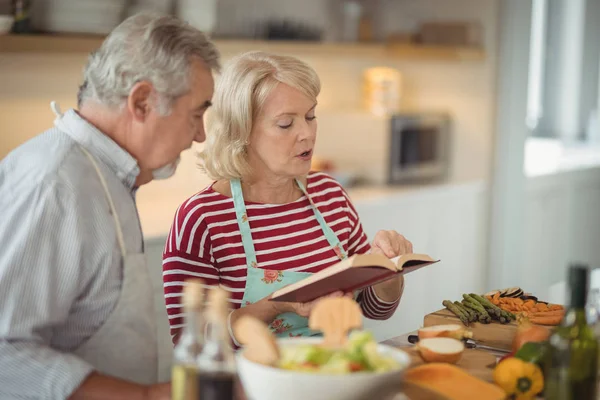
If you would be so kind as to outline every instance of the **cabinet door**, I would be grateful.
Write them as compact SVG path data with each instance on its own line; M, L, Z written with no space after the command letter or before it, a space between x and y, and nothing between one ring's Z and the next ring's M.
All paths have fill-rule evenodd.
M572 219L569 240L571 250L570 259L571 262L578 261L588 263L593 267L600 267L600 180L590 180L587 182L583 182L575 184L571 193L571 213Z
M530 292L542 297L546 296L548 290L551 285L564 279L564 273L569 251L568 237L570 229L569 202L569 191L568 186L563 180L554 180L547 182L535 182L530 187L527 193L525 211L525 225L523 266L519 269L521 273L514 277L514 286L521 286L526 292Z

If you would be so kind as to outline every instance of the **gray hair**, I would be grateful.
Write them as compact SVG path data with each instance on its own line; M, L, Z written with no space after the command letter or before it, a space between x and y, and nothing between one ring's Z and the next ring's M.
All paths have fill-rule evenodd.
M220 71L219 54L215 46L205 34L173 16L158 15L149 13L141 13L128 18L113 30L98 50L92 53L84 70L84 81L79 90L78 103L80 107L87 99L91 99L110 108L121 108L131 89L138 81L149 81L159 94L159 111L164 114L168 114L172 101L190 91L190 66L195 59L202 61L212 70Z

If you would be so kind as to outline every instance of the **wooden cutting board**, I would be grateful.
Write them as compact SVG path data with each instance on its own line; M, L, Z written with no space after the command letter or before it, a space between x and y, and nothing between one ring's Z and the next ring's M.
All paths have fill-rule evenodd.
M517 328L517 324L514 320L507 324L501 324L495 321L488 324L482 324L477 322L469 324L469 328L473 333L473 339L481 344L511 351L512 344ZM456 324L463 325L459 318L454 315L451 311L444 309L424 316L424 327L447 324ZM554 327L543 326L550 330Z
M483 350L469 349L465 349L461 358L456 365L472 375L483 380L491 382L493 381L493 369L496 364L496 356ZM417 350L414 346L410 347L402 347L402 350L406 351L411 357L412 362L411 367L415 367L424 363Z

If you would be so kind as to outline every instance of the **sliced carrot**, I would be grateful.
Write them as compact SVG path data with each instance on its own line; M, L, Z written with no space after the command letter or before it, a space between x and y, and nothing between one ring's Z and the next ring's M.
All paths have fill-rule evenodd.
M561 310L565 308L561 305L552 304L547 307L551 310Z
M524 306L528 306L528 308L535 306L535 301L533 300L528 300L523 303Z
M519 298L515 298L514 301L516 304L520 305L524 303L524 301L523 300Z
M549 310L549 307L544 303L537 303L536 307L538 310L539 311L545 311Z
M500 292L496 292L493 297L495 301L499 301L500 297Z

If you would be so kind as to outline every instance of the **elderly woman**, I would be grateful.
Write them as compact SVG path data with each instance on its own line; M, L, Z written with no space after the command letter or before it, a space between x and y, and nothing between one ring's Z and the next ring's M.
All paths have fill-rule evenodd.
M370 246L357 213L344 189L331 177L323 173L310 172L311 160L315 146L317 127L316 110L320 81L314 70L303 62L294 58L251 51L231 60L224 69L215 89L212 112L208 121L206 148L201 156L203 169L215 182L184 202L178 209L166 244L163 261L164 288L172 335L175 342L184 323L181 317L181 294L184 281L190 277L200 277L210 286L219 285L230 292L234 311L230 315L230 332L234 341L231 325L242 315L251 315L269 323L273 332L280 336L297 336L314 334L307 328L307 318L314 303L280 303L267 300L274 291L333 265L346 257L371 251L391 257L412 251L412 244L395 231L379 231ZM393 314L399 303L403 289L403 279L399 277L365 289L356 297L365 317L373 319L387 319Z

